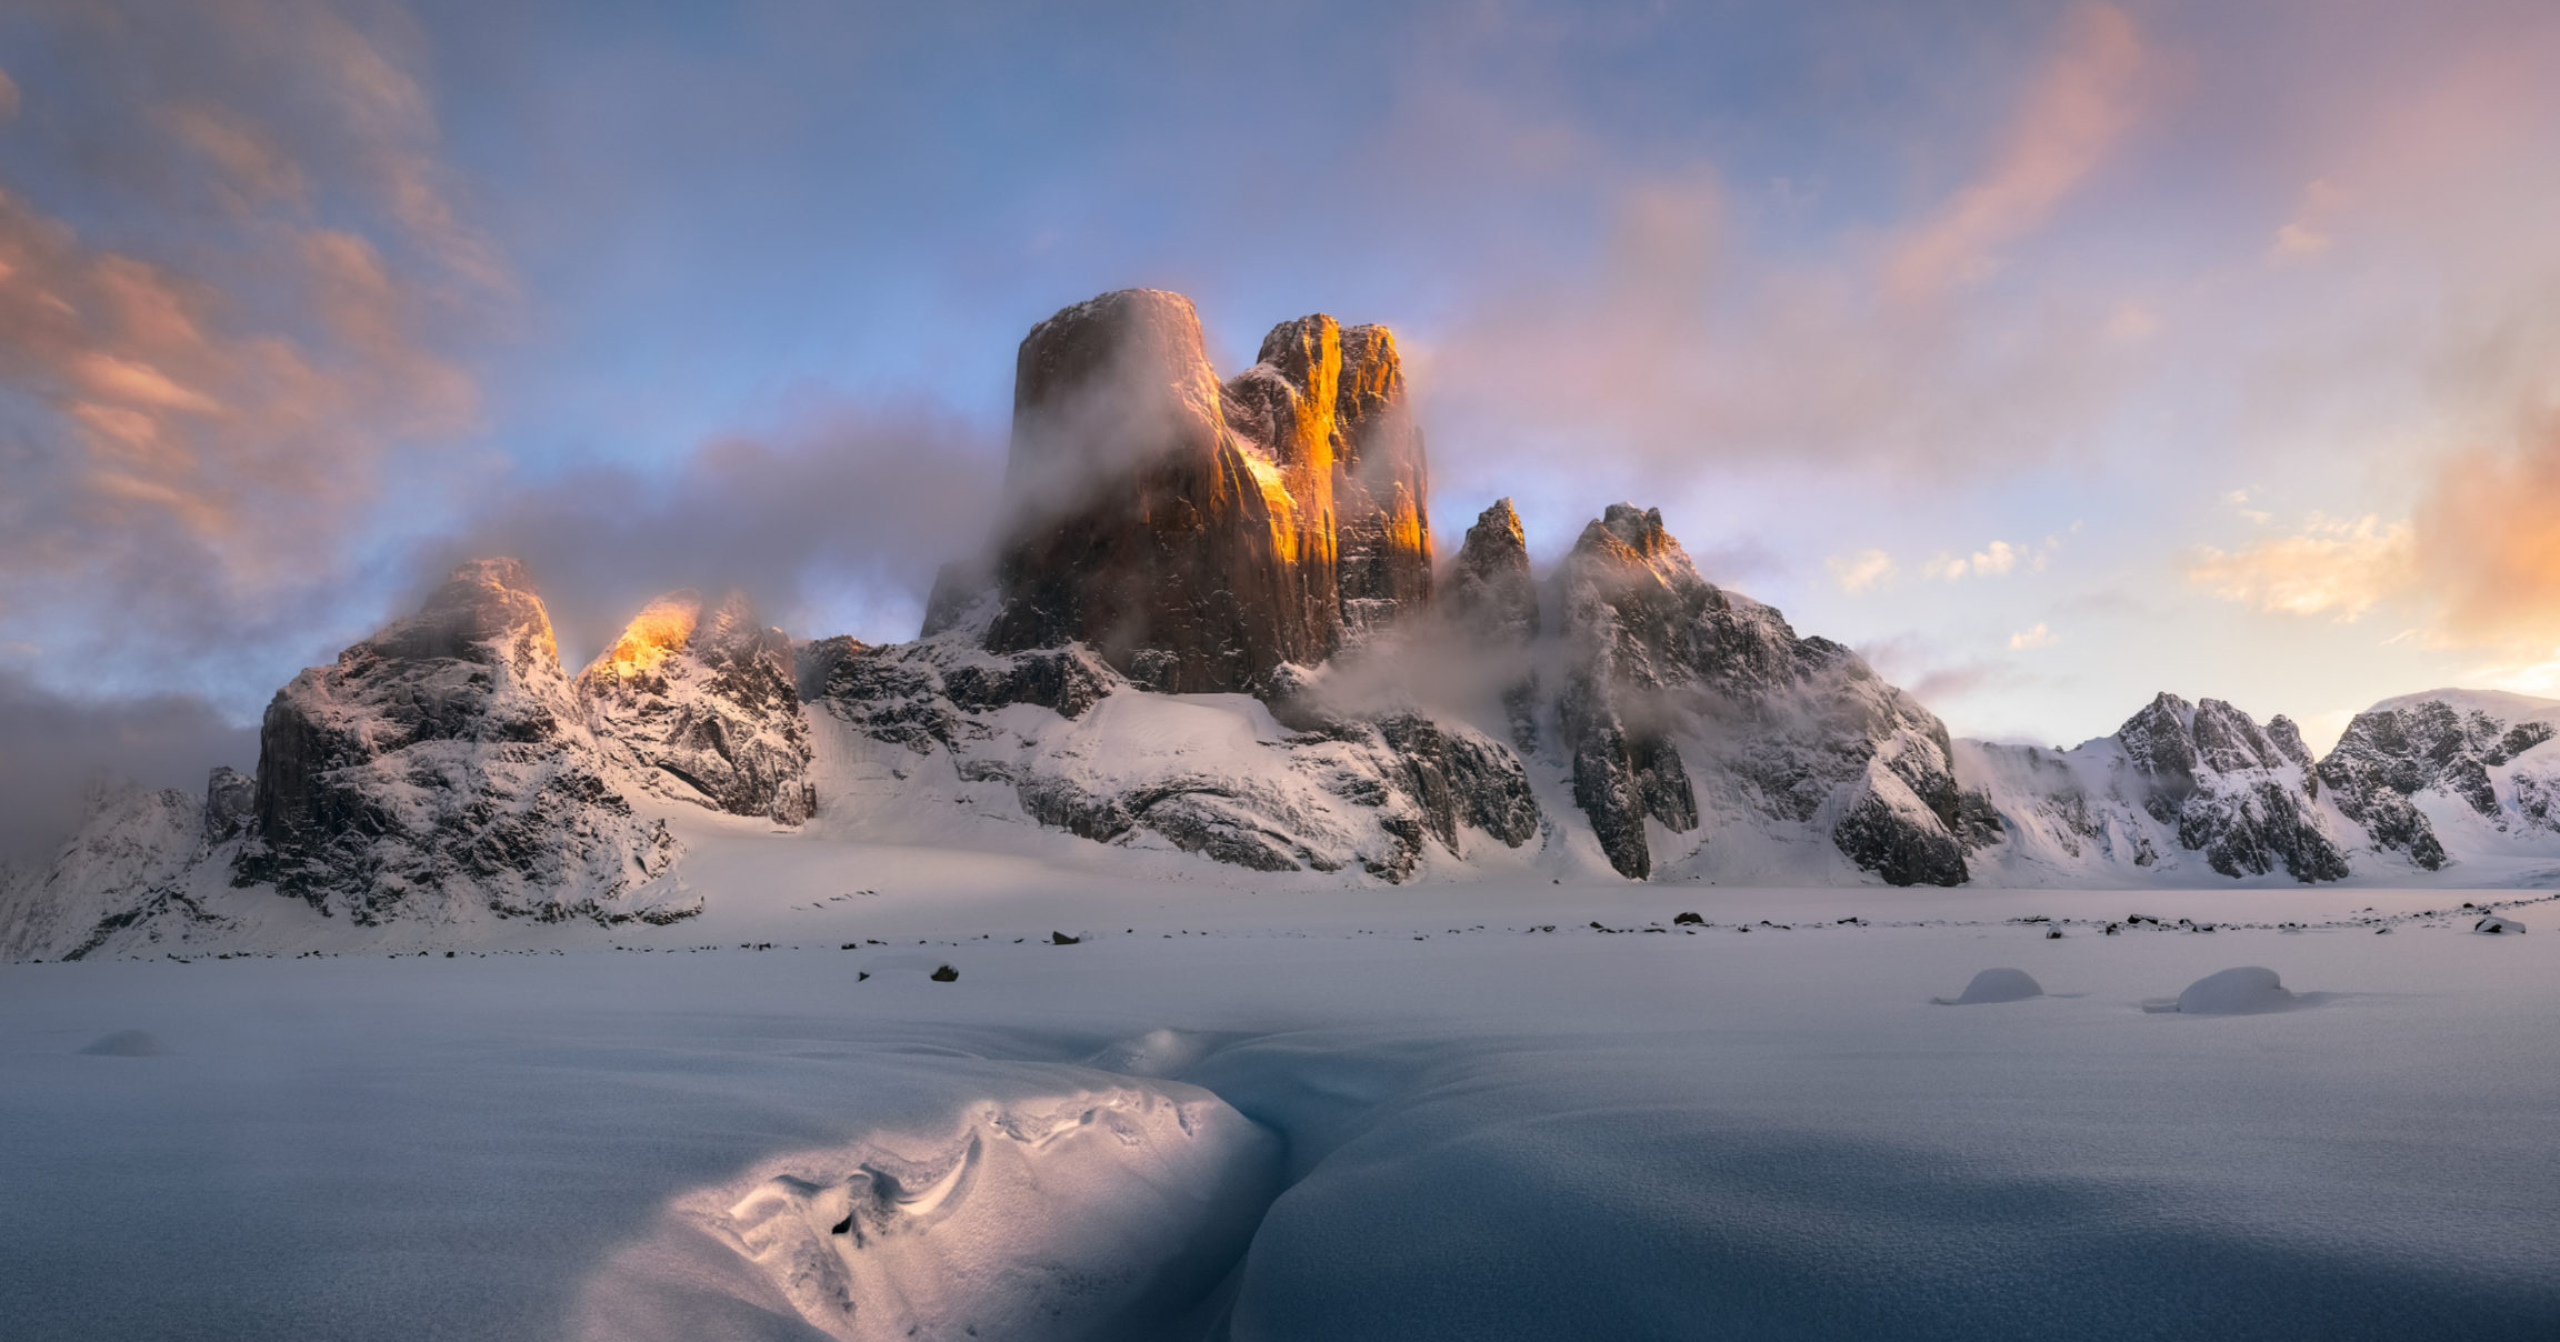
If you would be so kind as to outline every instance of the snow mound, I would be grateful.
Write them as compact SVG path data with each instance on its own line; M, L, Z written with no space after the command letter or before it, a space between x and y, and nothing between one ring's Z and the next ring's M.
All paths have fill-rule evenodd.
M2022 970L2011 968L1995 968L1984 970L1975 975L1961 994L1955 999L1931 998L1932 1003L1940 1005L1966 1005L2011 1002L2044 996L2044 992L2037 980Z
M2526 927L2521 921L2508 917L2493 914L2481 918L2475 925L2473 932L2484 935L2520 935L2525 933Z
M1209 1296L1241 1255L1278 1183L1279 1141L1206 1090L1155 1081L974 1106L951 1131L932 1135L875 1135L850 1145L771 1160L741 1180L680 1197L662 1233L711 1239L744 1261L745 1277L724 1288L746 1303L787 1306L818 1333L838 1340L1127 1337L1148 1321L1181 1316ZM616 1308L606 1292L590 1296L589 1310L620 1316L585 1320L588 1336L678 1336L684 1330L674 1317L636 1318Z
M2242 1015L2290 1010L2307 1003L2305 999L2284 988L2274 970L2256 966L2244 966L2219 971L2191 984L2172 1004L2146 1004L2146 1009L2200 1015Z
M137 1030L122 1030L107 1034L78 1050L81 1055L123 1057L143 1057L164 1055L167 1051L157 1038L148 1032Z

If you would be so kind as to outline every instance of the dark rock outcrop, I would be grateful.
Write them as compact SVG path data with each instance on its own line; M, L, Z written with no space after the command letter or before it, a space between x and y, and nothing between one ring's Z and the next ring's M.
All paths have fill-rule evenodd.
M814 702L824 696L837 668L850 658L868 650L868 646L848 635L835 635L796 644L793 648L795 693L803 703Z
M243 835L255 818L256 790L254 778L228 766L217 766L210 771L202 809L204 841L210 846Z
M1541 632L1540 604L1521 521L1510 498L1502 498L1483 511L1468 531L1441 595L1442 606L1460 628L1486 642L1526 644Z
M658 598L632 620L618 640L581 673L575 686L587 704L597 733L612 749L627 752L654 790L734 814L768 817L780 825L798 825L815 813L816 794L807 777L812 754L796 688L797 660L788 636L759 622L750 601L736 592L709 610L698 594L687 589Z
M253 834L234 866L241 883L272 882L280 892L367 924L411 916L446 921L478 908L542 919L667 920L698 911L699 904L668 879L681 848L661 823L642 821L607 775L612 768L585 725L583 708L560 666L548 616L519 563L501 558L463 564L418 613L347 649L334 665L305 671L275 697L262 724Z

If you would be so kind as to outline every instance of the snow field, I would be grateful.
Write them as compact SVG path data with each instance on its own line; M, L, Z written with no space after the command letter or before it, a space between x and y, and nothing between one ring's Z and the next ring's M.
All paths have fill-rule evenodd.
M2543 1036L2560 1000L2560 955L2544 937L2477 937L2437 892L2220 895L2218 931L2096 931L2134 911L2189 918L2155 895L1951 892L1897 905L1878 893L1412 888L1394 898L1286 903L1162 886L983 888L911 901L884 875L877 895L757 914L825 923L824 950L485 946L478 955L12 966L0 974L1 1312L36 1336L864 1337L882 1319L931 1337L1535 1337L2548 1336L2560 1313L2560 1176L2548 1154L2560 1069ZM2316 1009L2233 1016L2145 1015L2142 1003L2251 964L2321 999ZM2053 995L1965 1012L1928 1004L1987 967L2018 968ZM116 1030L148 1031L161 1056L81 1054ZM2365 906L2393 909L2399 936L2373 937ZM1696 908L1710 925L1670 932L1671 913ZM865 1240L831 1233L861 1204Z

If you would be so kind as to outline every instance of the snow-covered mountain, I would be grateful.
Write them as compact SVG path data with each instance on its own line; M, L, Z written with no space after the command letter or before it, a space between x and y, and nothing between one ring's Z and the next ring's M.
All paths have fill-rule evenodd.
M2203 880L2283 874L2301 882L2340 880L2350 873L2337 820L2319 805L2320 782L2297 726L2281 715L2262 726L2226 702L2206 698L2194 704L2164 692L2112 734L2067 751L1969 741L1960 743L1958 773L1999 825L1983 827L1983 862L2014 883L2069 883L2084 877L2142 875Z
M418 609L284 687L266 712L255 776L218 769L203 796L102 788L89 826L48 864L0 877L0 956L123 954L162 944L287 945L310 920L343 920L417 943L510 917L601 926L683 921L720 896L685 880L686 843L857 842L1104 859L1152 872L1339 885L1526 875L1764 884L2120 884L2530 878L2560 863L2560 703L2448 689L2375 705L2316 763L2291 721L2162 694L2110 735L2066 751L1952 739L1938 718L1839 643L1797 633L1777 610L1705 581L1656 510L1611 504L1540 581L1509 499L1485 509L1446 569L1436 568L1422 503L1428 471L1393 337L1317 314L1275 326L1251 369L1221 382L1181 296L1129 290L1061 311L1022 342L1007 521L987 555L946 568L918 640L875 647L841 636L795 643L739 597L662 596L572 679L530 574L506 558L466 563Z
M2550 854L2560 836L2560 747L2548 746L2560 725L2560 703L2498 692L2445 689L2387 699L2355 717L2317 772L2341 814L2361 825L2376 848L2404 855L2418 868L2435 872L2464 852L2487 855Z
M1563 749L1570 752L1574 796L1617 872L1640 880L1655 871L1657 848L1692 869L1748 870L1719 860L1718 834L1798 844L1824 839L1854 866L1896 884L1958 884L1967 876L1948 733L1935 716L1877 676L1859 656L1831 640L1798 637L1777 610L1706 583L1656 511L1620 503L1588 525L1554 579L1562 622L1563 678L1553 711Z
M548 614L521 565L503 558L465 564L415 613L346 650L334 665L306 670L276 696L263 719L253 822L231 861L236 877L365 924L415 918L448 923L487 912L546 920L680 917L696 904L672 875L681 848L662 821L636 813L628 796L633 778L589 725L587 707L561 667Z

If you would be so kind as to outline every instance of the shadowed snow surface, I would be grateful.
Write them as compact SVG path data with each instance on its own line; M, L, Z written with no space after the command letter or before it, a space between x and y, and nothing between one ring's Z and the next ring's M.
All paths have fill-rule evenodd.
M1082 887L1063 880L1035 890L944 884L777 910L749 950L680 926L637 933L625 952L525 938L455 955L6 966L0 989L0 1314L21 1337L674 1338L2014 1338L2552 1336L2560 1329L2560 1171L2546 1150L2560 1067L2545 1037L2560 1000L2559 941L2479 937L2434 894L2269 891L2215 896L2216 932L2158 926L2047 941L2041 919L2125 919L2124 894L1813 892L1446 887L1280 904L1169 886ZM2133 1006L2239 963L2335 993L2321 1008L2170 1024ZM1927 996L1998 962L2074 993L2015 1011L1938 1011ZM82 1054L110 1030L146 1030L167 1052L138 1060ZM2202 910L2146 893L2151 918Z

